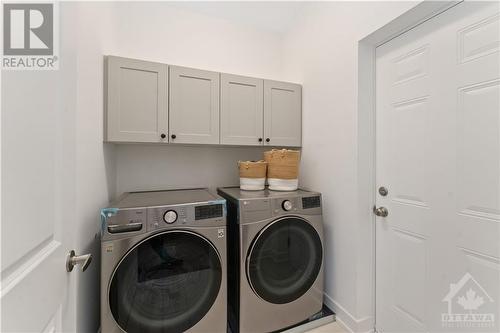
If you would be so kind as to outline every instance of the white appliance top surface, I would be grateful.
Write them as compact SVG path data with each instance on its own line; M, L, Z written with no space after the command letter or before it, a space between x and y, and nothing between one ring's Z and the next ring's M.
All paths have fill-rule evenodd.
M312 192L299 189L295 191L273 191L266 188L265 190L257 191L252 191L242 190L238 187L225 187L223 188L219 188L219 190L232 197L238 200L251 199L274 198L281 198L301 196L308 196L319 195L319 192Z
M148 207L186 204L210 202L224 200L224 199L210 192L206 189L190 189L186 190L176 190L156 191L130 192L124 193L120 198L111 205L111 207L116 208Z

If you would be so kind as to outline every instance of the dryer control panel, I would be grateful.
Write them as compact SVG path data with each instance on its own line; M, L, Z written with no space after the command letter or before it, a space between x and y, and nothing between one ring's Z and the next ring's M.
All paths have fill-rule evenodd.
M321 214L321 195L313 195L311 196L292 196L280 198L274 198L271 200L272 208L272 212L273 216L284 214L301 214L312 215Z
M245 221L250 220L261 220L281 215L293 214L316 215L321 214L321 195L305 196L294 196L290 195L276 198L249 199L241 200L240 203L240 218Z
M288 212L290 213L297 212L297 210L301 208L300 207L298 197L291 197L287 198L280 198L272 199L272 203L273 211L276 214Z

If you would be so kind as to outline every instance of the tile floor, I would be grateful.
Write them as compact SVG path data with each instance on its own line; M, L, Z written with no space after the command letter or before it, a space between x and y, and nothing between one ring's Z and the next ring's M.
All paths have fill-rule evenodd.
M305 332L308 333L347 333L348 331L344 326L337 322L333 322L323 326L318 327L312 330Z

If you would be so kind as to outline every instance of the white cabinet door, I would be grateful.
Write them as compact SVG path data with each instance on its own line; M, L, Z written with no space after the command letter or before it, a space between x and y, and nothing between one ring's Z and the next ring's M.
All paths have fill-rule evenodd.
M265 145L280 146L301 146L301 131L302 115L301 98L302 90L301 85L290 83L266 80L264 82L264 127Z
M219 73L183 67L170 66L170 92L169 113L170 143L219 144Z
M228 74L221 74L221 143L226 144L249 145L262 145L263 141L263 80L261 79L247 77Z
M119 57L109 56L107 60L107 136L107 141L124 142L168 142L168 137L167 80L168 73L167 65L163 64Z
M499 332L500 257L500 110L499 3L465 1L377 48L376 65L376 168L377 188L383 186L389 191L386 195L376 194L377 207L385 207L389 215L376 217L376 325L379 332L477 332L482 331Z

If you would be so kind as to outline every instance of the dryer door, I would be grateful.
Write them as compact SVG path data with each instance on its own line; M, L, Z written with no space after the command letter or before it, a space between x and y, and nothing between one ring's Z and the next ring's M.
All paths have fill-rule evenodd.
M187 231L170 231L154 235L146 239L130 250L119 263L113 275L109 288L109 302L112 314L119 326L126 332L146 332L150 333L161 332L184 332L201 320L210 309L217 297L221 285L222 277L221 261L217 251L207 239L195 233Z
M269 224L258 234L250 248L247 259L247 277L254 292L263 299L271 303L282 304L294 301L308 291L315 281L320 271L322 263L322 247L320 237L315 229L304 219L297 217L284 217Z

